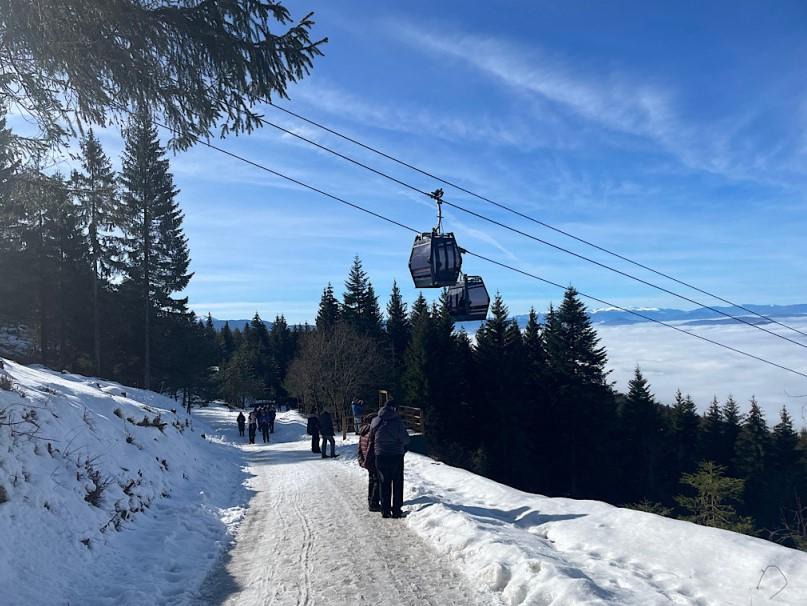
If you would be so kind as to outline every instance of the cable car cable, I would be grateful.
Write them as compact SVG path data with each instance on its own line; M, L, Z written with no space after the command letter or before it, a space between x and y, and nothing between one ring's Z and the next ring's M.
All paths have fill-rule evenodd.
M803 336L807 336L807 332L803 331L718 295L623 255L521 212L508 205L496 201L466 188L456 183L427 171L327 126L267 100L267 104L274 108L354 144L380 156L467 194L551 230L624 261L727 304L795 332Z
M349 201L292 177L199 138L195 140L207 147L307 189L313 191L342 204L409 231L418 234L420 231L403 223ZM797 375L807 378L807 374L733 347L688 331L630 309L609 302L603 299L577 291L581 296L615 308L625 312L712 344ZM559 288L565 291L566 287L510 265L473 252L465 250L466 254L476 257L509 270ZM177 132L169 127L155 120L155 124L170 132Z
M486 216L445 199L441 199L442 203L470 215L533 240L537 242L573 256L602 268L693 304L698 305L713 312L741 323L803 348L807 349L807 344L800 342L739 317L666 288L629 273L543 239L539 237ZM362 162L263 118L258 118L262 123L295 137L307 143L411 190L433 199L434 195Z

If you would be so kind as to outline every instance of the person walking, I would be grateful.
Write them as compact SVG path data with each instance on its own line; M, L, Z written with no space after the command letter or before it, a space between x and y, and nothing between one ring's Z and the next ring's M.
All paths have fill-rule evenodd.
M255 444L255 439L257 427L257 416L254 410L249 413L248 422L248 435L250 444Z
M320 437L319 432L320 427L319 422L319 418L314 410L307 419L307 432L311 437L311 449L312 453L321 453L319 441Z
M370 431L370 424L364 424L360 429L357 457L360 466L368 471L368 510L371 512L381 512L378 476L376 468L373 440Z
M380 486L381 511L384 518L398 518L402 517L404 466L404 456L410 440L403 422L397 411L397 405L393 400L389 400L378 412L377 416L372 420L370 432L374 447L375 460Z
M277 411L274 405L271 405L268 411L268 421L270 433L274 433L275 429L274 428L277 412Z
M356 400L355 397L351 404L352 412L354 420L354 429L356 434L360 433L361 424L361 420L364 413L364 406L362 400Z
M335 454L335 442L334 435L335 435L332 418L330 412L325 408L319 416L319 430L322 438L321 447L321 454L322 458L328 458L326 445L330 442L331 452L330 457L334 458L338 455Z
M245 427L246 419L242 411L240 411L237 418L237 423L239 432L239 436L243 437L245 434Z
M259 418L258 416L259 425L262 435L263 443L269 442L269 413L265 406L259 410Z

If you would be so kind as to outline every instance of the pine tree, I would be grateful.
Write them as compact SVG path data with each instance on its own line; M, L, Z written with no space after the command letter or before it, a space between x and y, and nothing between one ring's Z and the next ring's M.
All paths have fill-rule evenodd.
M145 389L151 385L151 371L152 325L155 315L166 313L186 313L187 298L173 299L172 294L185 288L192 275L188 273L189 257L187 243L182 227L183 216L176 200L177 193L164 151L160 145L156 129L146 109L139 109L131 118L125 133L125 147L122 165L121 183L123 191L123 202L119 224L123 235L123 249L125 260L122 266L124 278L138 298L143 310L143 380Z
M361 333L376 338L380 337L382 330L382 319L377 297L373 287L362 266L360 258L356 256L346 281L342 304L340 308L340 319Z
M550 366L564 377L573 378L587 384L605 385L607 373L605 369L607 357L604 347L600 346L598 336L592 326L584 305L573 287L569 287L564 294L564 299L556 314L551 308L547 320L547 350Z
M606 380L608 374L605 368L607 357L583 304L574 288L570 287L566 292L561 306L556 310L551 306L547 314L544 336L548 365L548 376L552 391L551 404L557 429L552 439L553 452L563 453L563 457L552 465L552 491L577 497L611 498L616 484L612 477L615 467L612 461L613 451L609 446L616 423L614 395Z
M768 482L766 476L769 452L770 438L767 425L763 414L756 400L752 397L750 411L743 424L737 440L735 451L735 466L741 476L745 481L745 503L749 513L760 523L766 524L770 521L766 509L766 494L768 487Z
M697 492L696 496L678 496L675 501L689 513L685 519L702 525L730 530L737 532L750 533L752 529L751 519L739 517L732 503L741 504L744 486L743 480L724 476L725 468L712 462L704 462L699 465L696 473L683 474L681 484L694 488Z
M514 320L509 319L509 310L498 292L491 306L489 315L477 331L475 354L477 367L480 371L478 395L475 401L477 418L495 418L497 427L514 428L521 424L520 408L523 395L519 388L522 384L524 363L521 334ZM530 470L525 463L528 459L526 437L523 432L515 431L488 431L483 442L483 457L488 467L487 473L496 479L518 487L525 487L529 482Z
M700 420L695 404L689 395L683 396L679 388L676 393L675 400L671 413L672 419L672 438L675 450L676 470L676 475L693 472L697 466L699 460L698 445L698 432Z
M659 499L657 468L661 454L660 447L663 436L663 425L661 421L659 406L650 390L650 387L637 365L634 372L634 376L629 383L629 390L620 410L621 429L623 437L622 466L626 473L626 492L625 499L634 502L644 499L653 500Z
M320 301L318 313L316 320L316 325L317 329L327 331L333 330L337 323L340 315L339 308L339 303L334 295L334 291L330 282L324 290Z
M400 376L401 369L404 361L404 357L411 335L411 327L407 314L407 306L402 297L397 284L394 280L389 301L386 308L387 313L386 332L389 343L391 358L391 364L393 376L393 383L396 389Z
M275 365L275 370L276 374L274 384L272 385L274 394L281 397L286 397L287 393L283 386L287 372L295 353L295 344L294 337L288 326L285 316L281 315L276 316L269 335L270 339L270 345Z
M724 425L720 405L715 395L708 409L703 416L700 423L699 442L699 447L702 458L707 461L712 461L720 465L724 466L728 465L729 460L723 458Z
M82 172L74 171L71 180L80 209L81 223L86 232L92 268L93 349L94 369L97 376L101 376L101 336L100 331L101 315L99 290L105 285L117 266L120 253L120 243L115 231L120 212L115 175L110 161L91 129L81 143Z
M719 460L727 466L728 473L733 476L739 475L735 465L735 457L736 443L740 433L743 417L737 404L730 394L721 410L721 415L723 426L722 445Z
M219 345L221 353L222 362L227 362L236 349L233 340L233 334L228 323L226 320L219 334Z

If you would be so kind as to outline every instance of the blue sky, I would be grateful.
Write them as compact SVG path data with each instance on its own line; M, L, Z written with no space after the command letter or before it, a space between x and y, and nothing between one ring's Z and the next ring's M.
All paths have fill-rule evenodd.
M807 3L695 2L666 3L630 2L324 2L316 0L286 3L296 16L314 9L317 33L330 39L310 78L291 88L287 107L556 226L741 303L807 302L805 185L807 177ZM194 310L221 318L285 315L292 322L312 321L323 288L330 280L340 293L353 256L359 255L384 304L395 278L410 301L416 296L407 268L411 235L201 147L171 159L184 207L195 275L187 291ZM225 139L221 146L426 231L435 223L430 201L268 128L249 136ZM448 208L444 227L455 232L462 246L622 305L688 307L685 303ZM483 276L492 293L499 291L514 314L558 302L563 292L468 257L464 269ZM429 191L441 185L266 108L266 117ZM635 273L641 271L446 187L446 198L553 242ZM103 138L108 152L118 154L120 141L109 131ZM638 274L673 289L680 288L646 273Z

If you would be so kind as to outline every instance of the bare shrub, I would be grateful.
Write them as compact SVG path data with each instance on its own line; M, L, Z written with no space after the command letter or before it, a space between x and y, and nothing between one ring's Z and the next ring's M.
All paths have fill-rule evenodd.
M9 500L7 492L5 488L1 483L0 486L0 504L7 502Z

